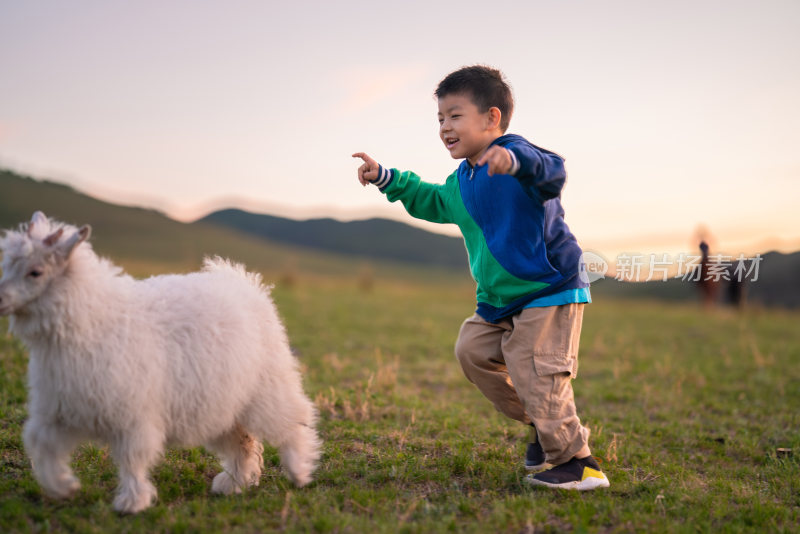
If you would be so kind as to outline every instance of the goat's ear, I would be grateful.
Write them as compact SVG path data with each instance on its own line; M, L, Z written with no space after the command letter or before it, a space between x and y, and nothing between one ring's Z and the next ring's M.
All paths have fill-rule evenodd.
M59 245L59 251L65 258L69 257L77 245L87 240L91 234L91 228L88 224L81 227L72 235Z
M55 245L63 234L63 228L59 228L59 229L48 236L43 240L43 244L48 247L51 247Z

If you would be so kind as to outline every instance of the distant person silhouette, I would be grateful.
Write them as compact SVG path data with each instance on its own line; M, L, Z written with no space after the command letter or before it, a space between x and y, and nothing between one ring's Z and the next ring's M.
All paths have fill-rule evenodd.
M746 292L745 279L732 267L729 271L729 281L726 290L728 303L732 306L741 310L744 309L746 302Z
M700 267L700 276L697 281L700 291L702 304L704 308L708 309L713 307L716 301L717 289L717 283L709 274L710 270L709 247L708 243L703 239L699 245L702 255Z
M732 306L740 309L744 309L745 299L745 294L743 281L733 278L731 278L727 290L728 300Z

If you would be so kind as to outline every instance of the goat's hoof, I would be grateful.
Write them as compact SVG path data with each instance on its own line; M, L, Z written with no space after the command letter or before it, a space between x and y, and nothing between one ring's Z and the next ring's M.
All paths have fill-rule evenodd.
M212 493L227 495L242 493L242 489L240 485L238 485L231 475L224 471L217 474L213 480L211 489Z
M135 514L151 506L156 498L156 493L154 489L151 491L143 491L137 494L125 491L120 492L115 498L113 504L113 509L118 512L124 514Z
M61 476L56 482L56 486L43 487L45 494L54 499L67 499L73 497L80 489L81 485L78 479L71 474Z

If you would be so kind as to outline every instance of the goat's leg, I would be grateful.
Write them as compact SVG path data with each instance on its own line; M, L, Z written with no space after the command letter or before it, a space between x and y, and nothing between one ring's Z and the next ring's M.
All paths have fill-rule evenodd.
M214 479L212 485L212 492L228 495L241 492L248 487L258 485L263 466L263 445L260 440L249 433L237 423L232 430L220 436L209 444L209 448L219 455L223 470Z
M293 483L299 487L306 486L312 479L312 475L320 455L320 441L314 428L308 424L299 422L294 424L289 432L278 446L282 465L286 470Z
M26 451L31 461L34 475L46 494L54 498L62 499L74 495L80 487L80 483L73 473L69 465L71 454L79 442L80 436L66 428L56 423L33 417L24 425L23 438Z
M119 483L113 505L114 510L123 513L136 513L150 506L157 497L157 490L149 479L149 470L162 454L164 445L164 435L153 428L143 427L133 429L128 429L112 441L112 453L119 470Z
M294 484L301 487L309 483L321 453L321 442L314 427L316 422L316 412L313 404L304 393L298 376L295 381L282 390L280 399L275 397L275 392L269 388L264 388L262 395L256 398L243 416L243 424L265 438L267 442L278 447L282 465Z

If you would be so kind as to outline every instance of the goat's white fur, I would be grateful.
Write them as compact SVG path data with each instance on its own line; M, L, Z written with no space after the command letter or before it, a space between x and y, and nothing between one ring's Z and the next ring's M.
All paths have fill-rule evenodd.
M285 330L260 276L220 258L206 260L202 271L185 275L167 275L136 281L106 260L97 256L87 242L89 227L77 228L50 220L38 211L29 224L0 238L3 253L3 278L0 282L0 314L10 314L10 330L29 347L29 416L22 436L37 479L47 494L59 498L71 496L80 486L68 465L72 451L84 439L108 443L120 473L114 509L132 514L150 506L157 493L147 474L168 445L205 446L219 455L224 470L213 479L212 491L229 495L258 484L263 464L262 438L278 448L283 466L297 486L308 484L320 454L315 408L303 391L297 360L291 354Z

